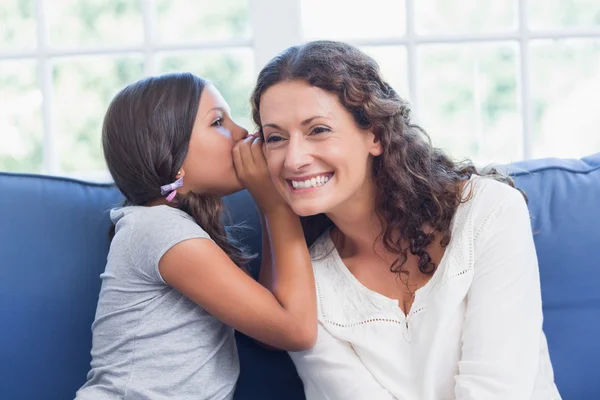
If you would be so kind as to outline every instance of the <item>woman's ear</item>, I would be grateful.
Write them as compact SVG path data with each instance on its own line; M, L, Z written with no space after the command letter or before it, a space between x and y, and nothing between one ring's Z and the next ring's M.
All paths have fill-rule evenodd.
M381 155L383 151L381 143L377 138L375 134L371 131L370 130L368 134L369 136L369 146L370 150L369 153L373 156L375 157Z
M376 157L377 156L381 155L383 151L382 148L381 144L378 140L374 145L375 146L371 149L370 154Z

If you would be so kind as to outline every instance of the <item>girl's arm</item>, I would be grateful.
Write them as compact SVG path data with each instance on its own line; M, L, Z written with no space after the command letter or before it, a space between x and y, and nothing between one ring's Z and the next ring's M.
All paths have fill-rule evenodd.
M272 263L271 248L268 228L267 226L267 222L263 214L260 212L260 216L262 235L262 244L261 261L258 280L262 285L270 290L272 283L272 271L273 265Z
M231 261L224 251L208 239L192 239L179 243L166 252L159 262L159 271L166 282L220 320L243 333L271 346L290 351L306 350L315 344L317 332L316 297L312 267L299 219L276 191L269 175L263 153L261 140L252 138L237 145L233 153L237 174L253 196L265 219L271 243L273 261L272 292L256 282Z

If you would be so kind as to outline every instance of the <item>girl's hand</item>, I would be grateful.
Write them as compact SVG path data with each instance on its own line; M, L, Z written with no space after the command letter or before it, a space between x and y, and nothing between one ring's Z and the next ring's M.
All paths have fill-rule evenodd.
M257 205L262 212L268 212L278 207L287 205L276 189L270 176L263 150L263 138L257 133L244 138L237 143L232 150L234 165L238 177L244 186L250 193L254 199Z

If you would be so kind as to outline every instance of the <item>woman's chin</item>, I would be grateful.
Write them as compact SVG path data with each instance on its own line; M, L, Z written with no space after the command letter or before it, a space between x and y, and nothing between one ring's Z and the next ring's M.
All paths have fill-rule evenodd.
M307 217L320 214L324 212L323 207L314 205L304 205L296 204L298 205L291 204L290 205L292 209L298 216L303 217Z

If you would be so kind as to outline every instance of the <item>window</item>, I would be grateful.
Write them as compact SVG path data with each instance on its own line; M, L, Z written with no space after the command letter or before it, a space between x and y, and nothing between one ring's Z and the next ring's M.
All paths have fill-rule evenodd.
M107 177L100 145L101 120L111 98L122 86L144 76L183 69L206 77L215 82L229 102L237 119L251 129L247 99L259 68L286 46L314 39L342 40L356 45L377 59L389 84L412 103L413 113L437 146L445 149L456 158L469 157L478 163L507 162L536 157L578 157L600 151L600 117L596 110L600 95L600 3L596 0L510 0L498 2L435 0L372 0L363 3L338 0L72 0L5 0L0 3L0 170L57 174L102 179Z
M113 96L125 85L148 75L174 71L190 71L214 81L229 101L234 115L245 124L249 124L248 99L255 72L248 0L197 1L193 0L117 0L113 1L93 0L8 0L0 4L0 170L27 172L41 172L95 179L108 178L102 153L100 139L103 114Z
M336 39L356 44L379 61L385 76L401 95L411 102L416 119L430 135L434 144L445 149L456 158L468 157L482 164L545 157L579 157L600 151L600 115L594 111L600 101L600 3L596 0L510 0L497 2L436 0L369 0L368 5L340 0L302 0L303 39Z

